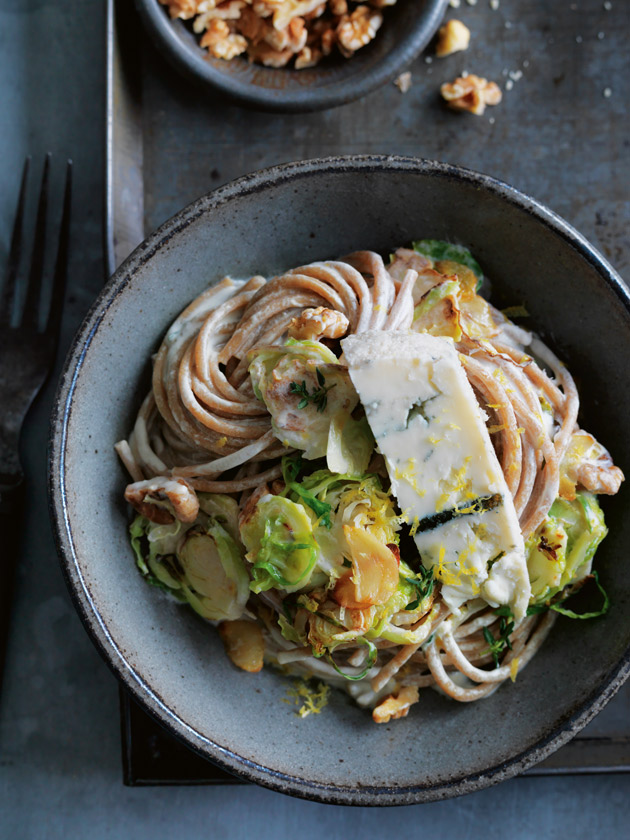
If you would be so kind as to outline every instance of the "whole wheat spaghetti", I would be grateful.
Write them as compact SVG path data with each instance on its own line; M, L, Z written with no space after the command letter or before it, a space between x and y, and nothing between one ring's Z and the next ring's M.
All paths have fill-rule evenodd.
M514 680L539 649L559 612L576 618L562 603L590 577L593 552L607 531L595 495L616 493L624 477L604 448L578 425L579 396L569 371L537 337L512 323L477 293L482 271L464 248L426 240L396 252L387 264L376 252L360 251L339 260L308 264L269 279L257 276L245 282L227 278L203 292L171 325L154 359L152 384L129 436L115 446L132 479L124 495L138 513L130 529L138 566L146 578L218 625L226 650L235 665L255 673L265 662L347 689L361 706L371 707L376 723L406 715L424 687L435 687L461 703L487 697L507 680ZM448 402L448 388L414 373L414 387L434 389L430 398L409 404L406 424L397 426L410 467L402 470L378 422L389 401L367 400L370 381L361 377L357 346L371 365L369 347L425 347L466 384ZM431 415L430 402L438 395L448 410L471 413L466 426ZM498 465L493 492L478 492L473 465ZM392 368L392 378L404 367L432 370L427 359L404 350ZM453 453L477 422L485 451ZM517 533L509 546L500 543L496 523ZM431 430L441 422L449 427L447 448ZM403 509L401 483L412 503ZM402 388L389 402L407 398Z

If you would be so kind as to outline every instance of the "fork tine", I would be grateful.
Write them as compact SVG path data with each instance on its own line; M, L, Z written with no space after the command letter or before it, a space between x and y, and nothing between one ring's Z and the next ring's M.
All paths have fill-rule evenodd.
M22 251L22 234L27 187L31 156L27 156L25 160L22 175L21 184L14 224L3 292L0 301L0 326L5 327L10 325L14 305L16 280Z
M44 267L44 262L48 197L48 188L51 153L48 152L45 159L38 206L34 239L26 300L21 321L26 325L36 328L38 323L39 306Z
M67 163L62 215L59 232L58 247L54 273L50 308L45 329L46 334L56 336L59 330L64 300L67 273L71 208L73 162L70 158Z

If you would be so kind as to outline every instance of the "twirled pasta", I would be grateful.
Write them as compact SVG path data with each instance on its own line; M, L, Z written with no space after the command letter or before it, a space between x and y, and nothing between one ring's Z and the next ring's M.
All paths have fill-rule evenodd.
M130 437L115 446L134 482L126 498L138 493L139 482L181 482L193 492L231 494L238 500L242 515L264 493L273 493L282 472L279 459L290 451L276 436L267 407L255 394L248 371L250 353L258 348L282 345L290 329L306 311L342 313L350 335L379 330L448 332L455 341L462 365L486 416L488 428L526 541L541 528L559 491L562 471L579 430L577 389L567 369L538 338L520 329L470 291L468 308L445 295L443 309L424 316L431 291L467 273L467 267L399 248L389 266L374 252L360 250L340 260L311 263L267 280L258 276L242 283L227 278L200 294L171 325L155 357L151 390L142 404ZM451 697L464 703L487 696L526 665L542 644L557 614L551 610L529 616L513 628L499 658L488 640L506 638L506 619L480 600L456 615L447 607L437 586L419 614L401 610L390 619L391 639L404 631L406 643L375 639L376 659L358 681L348 683L347 677L361 675L368 650L355 639L335 645L344 666L314 656L311 645L299 645L282 634L277 620L283 609L283 597L275 589L250 595L247 610L263 629L267 659L291 669L347 688L360 705L375 706L375 721L403 715L418 695L401 691L435 685ZM596 469L584 472L591 480L577 484L589 492L616 492L623 477L603 448L588 436L596 448ZM333 620L346 627L343 609L327 600L322 607Z

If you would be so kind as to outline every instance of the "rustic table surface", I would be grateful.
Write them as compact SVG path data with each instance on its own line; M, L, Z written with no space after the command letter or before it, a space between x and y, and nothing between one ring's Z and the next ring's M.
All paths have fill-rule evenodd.
M456 162L500 177L548 204L586 235L627 278L630 259L630 162L628 41L630 22L626 1L502 0L495 11L486 0L464 1L449 13L468 24L473 34L470 51L443 60L419 58L412 68L412 88L404 96L391 84L359 102L325 113L285 116L246 111L185 84L139 39L135 46L142 100L142 206L128 229L129 243L142 227L148 232L191 199L241 174L269 164L327 154L373 152L410 154ZM117 686L83 630L69 600L57 563L46 511L45 454L48 416L54 385L52 381L33 411L24 434L23 453L30 490L4 692L0 704L0 837L41 838L198 835L245 837L340 835L348 830L375 837L390 827L434 835L489 838L573 835L577 838L626 836L630 779L628 775L518 779L460 800L396 810L345 809L296 801L255 787L152 789L123 789L121 781ZM4 80L0 112L0 265L6 256L22 158L26 152L74 157L77 177L70 280L61 353L102 284L105 109L105 0L0 0L0 66ZM446 112L436 93L440 83L464 70L498 81L504 89L504 101L478 118ZM628 691L605 711L607 723L594 722L592 732L628 732Z

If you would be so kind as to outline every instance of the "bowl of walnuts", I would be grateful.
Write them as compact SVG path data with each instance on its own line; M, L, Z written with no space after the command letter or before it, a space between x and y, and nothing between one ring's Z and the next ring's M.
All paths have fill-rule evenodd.
M144 24L156 47L177 70L204 86L210 86L245 104L267 110L286 111L313 111L345 104L394 79L426 46L437 30L447 5L446 0L260 0L136 0L136 6Z

